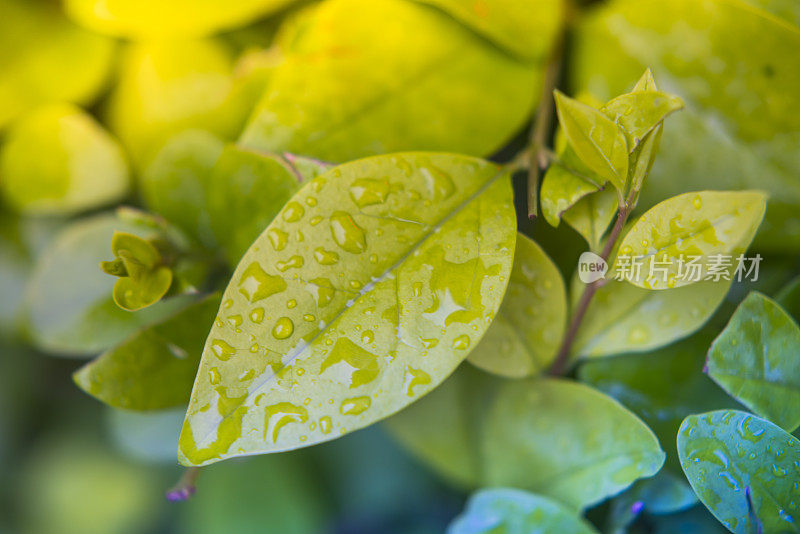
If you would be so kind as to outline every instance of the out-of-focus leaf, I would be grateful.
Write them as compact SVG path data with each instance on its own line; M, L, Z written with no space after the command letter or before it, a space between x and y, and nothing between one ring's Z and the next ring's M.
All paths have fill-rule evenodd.
M563 212L562 218L586 240L592 250L596 251L600 250L603 236L617 212L618 204L618 195L611 187L584 196L569 209Z
M641 200L644 208L671 196L694 189L764 189L771 194L768 222L759 237L759 244L781 250L800 247L800 227L797 207L800 203L800 160L796 148L800 143L800 116L796 111L796 95L800 93L800 70L796 69L793 51L800 47L796 2L779 9L780 0L753 0L765 8L775 7L796 23L787 22L740 1L714 0L614 0L604 3L583 19L576 32L575 53L570 73L578 90L588 90L603 100L625 91L629 80L639 75L644 67L651 66L662 85L685 100L687 109L671 118L662 140L662 152L670 155L656 163Z
M346 161L372 154L413 149L449 151L474 155L487 155L502 146L522 125L529 114L542 77L539 63L516 60L436 9L400 0L334 0L322 3L302 24L302 31L291 33L291 40L281 40L287 60L273 71L269 86L240 140L245 146L267 151L303 154L329 161ZM534 34L539 51L549 49L551 33Z
M151 469L125 461L98 447L92 441L54 436L43 447L33 452L23 472L21 487L16 495L19 500L17 508L21 516L24 532L57 532L65 534L106 534L110 532L145 532L153 529L158 516L152 512L159 508L161 479Z
M448 534L477 534L502 532L536 534L549 534L557 532L579 534L591 534L597 532L589 523L579 517L575 513L556 502L542 496L515 489L499 488L479 491L469 499L465 511L450 524L447 530Z
M662 291L654 291L637 287L625 282L609 280L596 293L581 324L573 346L574 355L593 358L630 352L643 352L655 349L687 336L701 328L714 313L723 301L731 286L731 280L709 281L699 282L689 286ZM577 281L573 285L573 294L578 295L584 286Z
M142 194L148 207L207 246L214 246L214 240L206 207L208 203L208 190L211 172L224 148L224 142L209 132L198 130L188 130L171 138L158 153L143 174L140 183Z
M768 419L789 432L794 431L800 424L800 329L797 324L777 303L760 293L752 292L739 306L722 333L715 339L708 352L706 371L711 378L736 399L759 415Z
M318 443L374 423L406 406L443 381L476 345L499 308L511 268L516 233L509 177L494 165L475 158L443 154L410 153L367 158L331 169L304 186L245 254L225 292L219 318L208 337L180 441L180 459L185 464L202 465L233 456L286 450Z
M293 453L250 458L204 469L201 480L202 489L188 502L181 506L180 519L177 531L184 534L212 534L274 532L284 534L303 534L326 531L328 521L325 493L309 466L308 458Z
M112 41L74 26L60 12L58 5L45 2L33 2L25 0L1 0L0 11L3 15L0 24L0 129L18 116L42 104L56 102L90 103L104 84L111 69L115 46Z
M520 233L517 238L514 262L505 297L497 315L481 341L468 357L469 362L486 371L508 377L520 377L538 374L549 366L559 347L566 323L567 309L566 292L563 280L559 271L539 245Z
M712 267L717 256L729 256L728 270L735 265L737 256L746 250L753 238L763 217L767 199L763 193L755 191L731 191L727 192L701 191L685 193L664 201L650 209L635 222L622 240L619 250L620 257L628 258L640 266L638 270L629 262L626 272L622 272L623 265L618 258L615 268L619 276L634 285L648 289L666 289L686 286L698 282L689 273L687 263L695 257L699 257L695 261L701 268L701 279L713 275Z
M480 446L480 437L485 413L501 380L466 365L461 365L444 383L422 399L389 418L384 424L396 439L439 474L459 486L472 489L485 483Z
M206 209L214 235L230 264L235 266L250 246L269 224L294 193L306 182L326 170L329 166L317 161L285 154L281 156L261 153L229 144L223 151L212 171L208 184Z
M630 532L629 527L643 512L652 515L672 514L687 509L698 502L697 496L682 476L679 478L667 471L662 470L655 476L637 481L626 491L612 501L605 531L611 534L622 534Z
M632 413L609 397L583 384L559 379L540 379L509 382L502 387L489 412L483 437L487 478L491 485L519 487L543 494L578 509L587 507L621 491L637 479L654 475L664 463L664 455L655 436L646 425Z
M511 52L521 57L540 60L544 58L548 49L546 43L553 42L560 25L564 8L562 0L492 0L484 2L475 2L471 0L418 0L419 2L436 6Z
M652 532L655 534L673 534L677 533L686 534L728 534L729 531L719 523L713 515L702 505L698 504L690 509L677 513L651 517L649 522L652 526Z
M100 271L97 264L108 258L110 242L115 231L122 231L145 237L152 235L152 228L118 219L115 215L103 214L72 223L59 232L39 258L27 286L25 306L25 322L32 340L37 347L48 352L65 355L92 355L116 345L141 327L159 320L186 305L189 297L176 297L160 302L146 310L130 312L118 308L111 298L114 278Z
M216 0L172 0L168 2L161 2L157 0L66 0L65 7L68 15L80 24L94 31L118 37L148 40L203 36L222 30L243 26L259 18L290 4L293 0L238 0L231 2L220 2Z
M682 466L690 483L702 502L728 529L737 534L747 534L758 531L763 525L763 532L799 532L796 518L800 515L800 504L797 499L797 478L800 474L800 441L770 422L747 413L734 410L722 410L686 417L678 433L678 448ZM753 514L749 513L752 504Z
M800 275L791 280L788 284L781 288L775 298L776 302L792 317L797 321L800 321Z
M175 444L177 440L184 411L182 408L152 412L138 412L109 408L106 413L106 425L109 434L118 449L132 459L143 462L174 465L175 459Z
M110 203L126 195L129 185L128 168L119 145L92 117L72 105L54 104L39 109L23 118L10 130L0 153L0 190L8 203L17 210L32 214L70 214Z
M617 190L624 192L626 188L626 178L628 171L628 149L624 133L619 126L598 109L568 97L556 90L555 97L559 120L571 147L582 162L605 181L609 181Z
M138 332L119 345L114 347L80 369L72 376L79 387L110 406L131 410L158 410L187 404L206 335L212 324L220 303L219 295L212 295L177 312L171 317Z
M743 0L757 8L762 9L784 20L790 24L800 27L800 6L793 0ZM763 16L765 14L759 13Z
M206 130L227 139L236 136L244 118L231 111L239 107L231 104L234 85L231 52L215 39L196 40L160 41L128 45L123 56L117 85L111 96L108 112L109 124L132 155L135 165L144 169L173 135L187 129Z

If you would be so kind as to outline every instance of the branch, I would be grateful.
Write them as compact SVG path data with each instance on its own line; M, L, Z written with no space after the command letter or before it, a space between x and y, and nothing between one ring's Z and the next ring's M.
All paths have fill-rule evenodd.
M195 493L196 489L195 484L200 472L200 467L188 467L184 472L177 484L167 491L166 496L167 500L175 502L176 501L183 501L187 500Z

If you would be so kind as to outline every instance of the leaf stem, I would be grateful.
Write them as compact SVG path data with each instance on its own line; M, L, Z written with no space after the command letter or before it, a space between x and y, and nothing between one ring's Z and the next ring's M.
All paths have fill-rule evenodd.
M538 189L541 170L547 166L549 159L546 145L547 137L552 128L554 109L554 101L553 92L558 82L562 64L567 27L566 21L562 27L556 39L546 65L543 84L539 102L530 134L530 148L528 152L529 161L528 168L528 218L533 219L538 216Z
M166 492L166 496L167 500L175 502L188 500L196 491L195 483L200 473L200 467L187 467L176 485Z
M549 375L563 375L568 369L571 349L590 303L598 289L605 284L606 280L602 278L586 285L574 312L554 362L549 371ZM632 208L624 203L619 208L616 221L600 255L603 260L607 262L611 255L621 234Z

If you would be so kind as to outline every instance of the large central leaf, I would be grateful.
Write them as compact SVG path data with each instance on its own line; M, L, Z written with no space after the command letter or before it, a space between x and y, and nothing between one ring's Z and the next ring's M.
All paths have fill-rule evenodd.
M329 440L382 419L420 397L447 377L475 346L498 310L510 272L516 235L510 183L497 167L483 160L453 155L415 153L373 157L334 168L304 186L245 254L225 292L219 314L207 340L180 441L180 461L190 465L206 464L233 456L286 450Z

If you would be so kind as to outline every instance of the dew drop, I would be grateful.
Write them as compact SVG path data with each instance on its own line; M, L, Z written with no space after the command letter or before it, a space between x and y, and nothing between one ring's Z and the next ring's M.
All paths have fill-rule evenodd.
M325 416L319 419L319 423L320 429L323 434L327 434L331 432L332 428L332 421L329 416Z
M302 205L295 201L290 201L286 206L282 214L282 218L287 222L295 222L300 220L303 216L305 211Z
M317 262L322 265L331 265L336 264L339 260L339 255L335 252L326 250L319 246L314 252L314 256Z
M273 326L272 335L277 339L285 339L291 336L293 332L294 328L293 322L290 318L286 317L282 317L277 320L274 327Z
M343 250L356 254L364 252L367 248L366 241L366 237L363 231L355 222L350 215L342 211L337 211L330 217L330 226L332 235L334 240Z
M340 409L340 413L343 415L357 415L362 413L370 407L371 401L368 396L349 398L342 402Z
M465 333L455 338L452 345L452 349L459 349L464 350L470 347L470 338Z
M275 251L280 251L284 249L288 242L288 233L276 228L272 228L267 231L267 236L272 246Z

